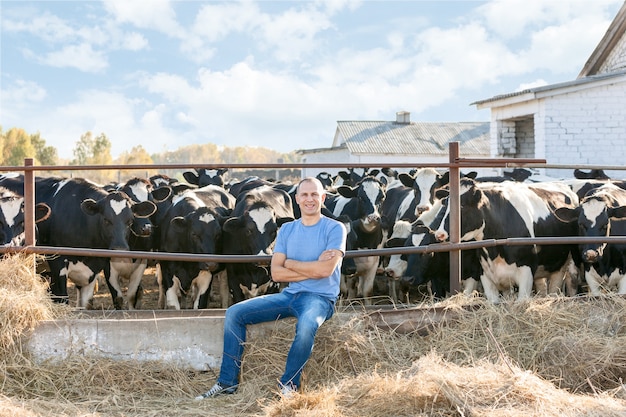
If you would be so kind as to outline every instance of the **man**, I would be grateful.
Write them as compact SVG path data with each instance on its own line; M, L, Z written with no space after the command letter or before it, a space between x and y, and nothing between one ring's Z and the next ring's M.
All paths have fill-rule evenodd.
M319 326L333 315L335 302L339 293L341 263L345 252L346 230L342 223L320 214L326 195L320 180L308 177L299 182L295 199L301 211L301 217L282 226L278 233L271 263L271 276L274 281L289 284L282 292L254 298L232 305L226 312L224 324L224 348L219 378L215 385L205 393L195 398L199 400L224 394L232 394L237 390L247 325L293 317L297 319L295 336L287 356L285 371L279 381L282 394L288 397L299 389L302 371L312 352L315 336Z

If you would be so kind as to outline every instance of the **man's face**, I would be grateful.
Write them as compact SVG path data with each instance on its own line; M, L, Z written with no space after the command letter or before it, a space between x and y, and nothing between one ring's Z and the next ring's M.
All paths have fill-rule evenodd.
M300 184L296 197L296 201L300 208L302 215L309 215L321 213L321 207L326 195L323 189L319 185L314 182L306 181Z

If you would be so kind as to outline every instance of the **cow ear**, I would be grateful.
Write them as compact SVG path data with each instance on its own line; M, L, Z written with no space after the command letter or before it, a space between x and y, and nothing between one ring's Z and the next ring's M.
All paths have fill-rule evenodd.
M276 219L276 223L278 227L280 227L284 224L292 221L295 219L292 217L280 217Z
M622 219L626 218L626 206L619 206L621 207L609 208L608 211L609 217L613 219Z
M441 175L438 182L442 185L445 185L449 183L449 171L446 171L445 173Z
M98 207L98 203L95 200L91 199L86 199L81 202L81 209L85 214L90 215L95 215L99 213L100 211Z
M378 169L374 169L372 170L367 172L367 176L377 177L376 176L380 173L380 170Z
M445 188L440 188L436 190L434 194L436 198L440 200L445 198L449 196L449 189Z
M198 185L199 183L199 177L196 173L189 171L187 171L183 173L183 175L184 179L190 184Z
M169 186L163 186L153 190L151 193L153 201L158 202L162 202L164 201L172 195L172 188Z
M398 178L404 186L411 188L414 186L415 180L412 176L407 173L398 173Z
M172 218L170 221L170 225L179 230L185 229L187 225L187 221L184 217L179 216Z
M461 177L474 179L476 178L478 174L477 171L470 171L469 173L465 174L461 173Z
M223 230L227 232L234 232L241 228L241 227L245 225L245 221L243 217L241 216L239 217L233 217L227 218L225 222L223 224Z
M579 216L579 207L574 208L574 209L566 207L561 207L556 209L554 213L556 218L562 222L567 223L571 223L578 220Z
M37 223L46 220L50 217L51 211L51 209L47 204L43 203L38 203L35 207L35 223Z
M351 187L346 185L343 185L338 187L336 191L342 196L348 198L352 198L356 196L356 194L355 190Z
M152 215L156 212L156 206L153 202L149 201L143 201L143 202L132 204L131 209L136 217L141 218L147 218Z

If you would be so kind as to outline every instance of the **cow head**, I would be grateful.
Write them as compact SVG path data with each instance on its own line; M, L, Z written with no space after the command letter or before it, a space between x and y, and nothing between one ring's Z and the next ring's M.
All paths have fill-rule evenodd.
M385 197L385 186L380 181L373 177L366 177L358 183L355 187L343 186L338 187L337 191L341 196L349 199L353 199L356 203L356 209L354 219L360 219L365 229L370 231L381 226L381 217L380 213L382 204Z
M185 246L190 253L201 254L214 254L221 253L222 229L222 225L225 219L208 207L200 207L185 216L174 217L170 222L171 227L168 231L168 238L184 239ZM200 270L216 271L219 266L217 262L212 261L210 262L201 262L199 266Z
M115 191L103 196L100 200L86 199L81 202L81 208L84 213L91 216L98 216L99 222L99 231L104 241L109 242L108 249L117 250L129 250L128 241L132 224L135 218L147 218L155 212L156 206L150 201L135 203L123 192Z
M25 244L24 203L24 198L6 189L0 188L0 246L22 246ZM35 205L35 223L43 221L49 218L51 211L50 207L44 203L39 203Z
M196 169L195 173L191 171L187 171L183 173L183 176L188 183L203 187L207 185L216 185L224 188L225 180L224 182L225 175L229 168L222 168L220 169Z
M404 186L413 188L417 204L416 209L416 215L418 216L431 208L436 198L435 191L449 183L449 172L442 174L432 168L422 168L415 171L413 175L406 173L402 173L398 174L398 178Z
M270 205L263 201L256 201L240 216L235 216L226 220L224 224L224 230L225 234L224 239L225 248L229 254L270 255L273 247L280 221L276 217L274 210Z
M461 241L478 240L482 240L485 224L481 210L487 201L482 190L478 187L477 182L467 176L460 179L460 186L459 191L460 195L461 217ZM443 242L449 240L449 216L450 212L449 201L449 190L445 189L440 189L435 192L437 198L441 205L435 217L439 219L440 215L442 219L437 228L433 227L436 238L438 242Z
M620 220L626 218L626 206L620 205L611 194L613 186L603 186L593 191L583 199L578 207L572 208L558 208L555 212L556 217L560 220L569 223L574 222L578 223L579 236L596 237L601 237L610 236L611 226L611 219ZM583 261L587 263L597 263L602 257L607 244L606 242L599 242L597 243L586 243L581 246Z

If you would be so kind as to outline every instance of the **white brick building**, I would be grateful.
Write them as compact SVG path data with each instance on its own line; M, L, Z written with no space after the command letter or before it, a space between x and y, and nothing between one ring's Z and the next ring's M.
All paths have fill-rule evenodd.
M626 164L626 2L620 10L601 41L594 51L576 80L498 96L473 103L480 109L491 109L490 140L490 154L495 157L544 158L548 164L606 166L618 167ZM571 172L547 168L546 174L558 177L571 176ZM617 178L626 178L626 170L607 170L608 175Z

